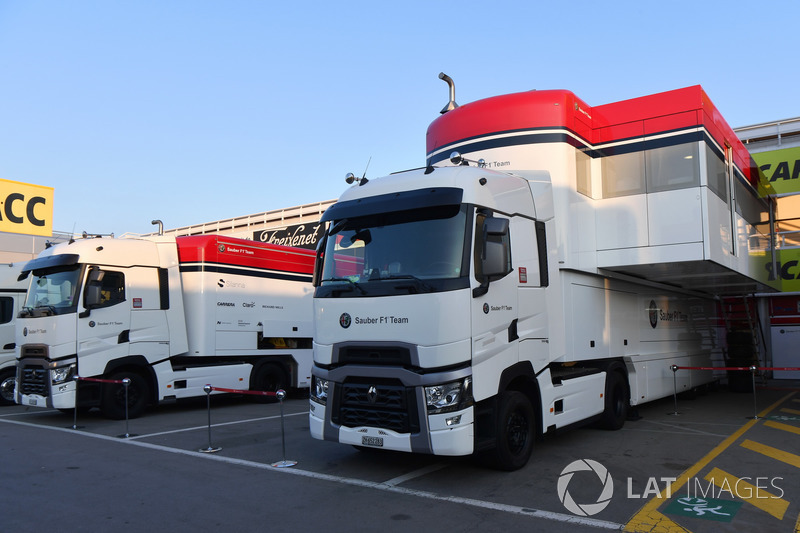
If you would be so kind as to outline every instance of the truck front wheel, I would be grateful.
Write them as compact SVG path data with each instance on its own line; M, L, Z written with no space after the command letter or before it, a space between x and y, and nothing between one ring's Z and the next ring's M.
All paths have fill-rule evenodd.
M502 470L511 471L521 468L527 463L533 451L535 436L535 413L530 401L526 395L517 391L507 391L499 395L496 423L496 446L491 457L495 467Z
M127 392L128 418L136 418L142 415L149 403L150 397L150 388L147 380L140 374L129 371L119 371L108 378L113 381L121 381L126 378L130 379ZM126 396L125 385L116 383L105 383L103 387L101 409L104 416L113 419L124 419L126 415L125 404Z
M11 405L15 403L14 395L15 391L15 368L10 368L0 372L0 405Z

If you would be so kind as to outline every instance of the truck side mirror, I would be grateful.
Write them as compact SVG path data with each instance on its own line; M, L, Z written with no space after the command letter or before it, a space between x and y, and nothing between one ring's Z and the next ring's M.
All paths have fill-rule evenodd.
M317 287L321 284L323 263L328 237L327 232L317 245L312 278L312 286Z
M473 289L473 297L478 297L488 293L489 282L499 280L511 272L511 264L509 238L509 219L488 217L483 222L483 235L479 269L480 269L482 281L480 286Z
M482 255L482 272L488 281L493 281L501 278L510 272L510 257L508 246L509 220L491 217L486 219L484 223L484 239L483 241L484 251Z
M97 307L101 301L101 293L102 283L105 273L100 269L96 267L92 267L89 272L84 293L84 307L87 311ZM83 312L80 316L84 316ZM87 312L85 316L89 316Z

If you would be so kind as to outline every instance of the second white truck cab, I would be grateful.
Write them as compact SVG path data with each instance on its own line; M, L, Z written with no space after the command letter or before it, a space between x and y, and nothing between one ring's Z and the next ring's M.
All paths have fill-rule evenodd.
M129 378L127 413L132 417L139 416L147 406L163 400L205 395L204 386L244 390L268 390L308 387L310 379L312 323L311 282L313 251L213 235L190 237L157 237L145 239L85 239L53 246L21 268L31 281L26 300L17 320L17 337L19 341L17 402L23 405L64 409L99 406L108 417L121 418L126 414L123 385L94 381L74 381L75 376L118 382Z

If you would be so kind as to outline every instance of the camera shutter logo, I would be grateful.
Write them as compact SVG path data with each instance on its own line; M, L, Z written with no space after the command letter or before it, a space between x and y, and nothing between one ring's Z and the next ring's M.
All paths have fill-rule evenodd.
M607 507L613 495L613 480L605 467L596 461L589 459L581 459L573 462L566 466L560 475L557 484L557 490L560 501L566 509L576 515L583 516L591 516L597 514ZM603 485L602 491L598 497L596 502L579 504L572 497L568 491L568 486L575 473L582 471L590 471L595 473Z

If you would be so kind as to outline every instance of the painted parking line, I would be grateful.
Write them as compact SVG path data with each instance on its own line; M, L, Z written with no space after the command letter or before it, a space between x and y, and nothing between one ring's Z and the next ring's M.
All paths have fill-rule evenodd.
M755 425L769 413L794 396L795 392L791 392L759 413L757 418L752 419L714 448L703 458L681 474L667 489L666 494L676 494L689 480L693 478ZM687 532L687 530L658 511L659 507L667 501L667 497L661 493L647 502L628 522L625 526L624 531L631 532L651 532L656 531L667 533Z
M780 412L783 412L796 415L800 415L800 410L787 408L784 408L780 409Z
M53 409L42 409L40 410L36 410L28 411L23 411L5 414L0 415L0 418L9 417L26 416L48 414L47 415L59 414L60 411Z
M442 469L448 466L444 463L436 463L409 473L401 476L396 477L390 480L383 482L386 485L395 486L408 481L431 473Z
M201 430L205 430L209 427L206 423L205 425L177 429L146 434L140 434L129 438L131 439L143 439L171 434ZM273 416L262 417L226 422L211 424L211 428L233 425L256 422L276 419L280 419L282 415L271 415ZM308 411L306 409L305 411L285 414L284 417L290 417L295 416L308 415Z
M740 446L759 453L768 457L778 460L800 469L800 456L766 445L754 441L748 440L742 442Z
M769 420L764 423L764 427L768 427L797 434L800 435L800 428L798 427Z
M742 478L735 476L715 467L705 476L705 480L710 482L719 488L721 492L735 493L737 498L742 500L768 513L779 520L783 520L785 514L790 502L765 490L763 487L757 486L749 483Z

